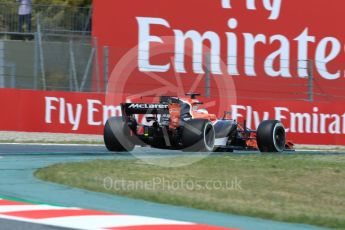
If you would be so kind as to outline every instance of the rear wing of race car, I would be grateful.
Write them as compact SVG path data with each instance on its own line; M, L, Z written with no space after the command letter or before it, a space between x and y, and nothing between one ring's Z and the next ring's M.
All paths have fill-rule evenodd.
M138 103L123 103L122 105L121 103L122 114L126 115L143 114L169 114L169 105L167 104L156 104Z

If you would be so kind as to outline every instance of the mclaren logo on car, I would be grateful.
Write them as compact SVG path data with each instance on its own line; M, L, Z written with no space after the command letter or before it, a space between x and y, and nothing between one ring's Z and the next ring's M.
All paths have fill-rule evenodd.
M160 104L131 104L127 107L130 109L168 109L169 106L168 105Z

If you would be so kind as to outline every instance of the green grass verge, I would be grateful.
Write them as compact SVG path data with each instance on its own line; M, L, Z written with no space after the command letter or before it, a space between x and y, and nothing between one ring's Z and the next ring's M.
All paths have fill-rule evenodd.
M310 224L327 227L345 229L345 155L250 155L248 156L223 156L209 157L192 165L178 168L162 168L158 166L146 164L139 160L127 160L123 161L109 160L100 160L81 163L74 163L58 164L39 170L34 174L40 179L94 191L120 195L157 202L190 207L200 209L250 216L289 222Z

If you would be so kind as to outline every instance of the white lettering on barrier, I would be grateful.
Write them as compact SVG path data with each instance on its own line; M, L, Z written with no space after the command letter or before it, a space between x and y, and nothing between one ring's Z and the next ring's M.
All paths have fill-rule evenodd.
M175 43L175 55L174 62L175 72L180 73L187 73L185 60L186 50L186 43L191 41L193 48L193 69L193 73L197 74L201 74L205 73L203 62L204 62L204 51L203 44L210 43L211 67L211 73L217 75L227 74L230 75L240 75L238 63L239 53L244 52L244 67L243 74L247 76L257 76L256 69L259 61L262 62L266 75L270 77L278 77L291 78L295 76L302 78L308 77L308 60L314 59L316 63L315 66L317 71L321 77L327 80L335 80L341 78L341 70L334 67L331 71L327 65L336 60L339 56L341 52L341 43L337 38L331 37L326 37L317 42L315 36L309 35L309 27L303 29L302 33L290 41L287 36L280 34L274 34L270 36L263 34L254 34L246 32L239 34L235 33L239 23L236 18L231 18L227 21L228 27L231 31L225 31L225 37L215 31L207 30L202 33L195 30L191 30L185 31L171 27L169 22L163 18L147 17L137 17L139 35L138 48L138 66L140 71L145 72L168 72L172 67L168 58L166 65L155 65L150 62L150 44L153 43L164 45L164 41L162 37L151 34L151 27L162 27L174 33ZM261 0L263 7L271 13L269 19L274 20L278 19L280 15L282 4L282 0ZM271 46L279 41L279 48L265 57L265 61L258 60L255 54L259 46ZM221 67L221 52L223 39L227 44L227 55L226 60L227 70ZM246 6L248 10L257 10L257 0L246 0ZM232 9L232 0L222 0L222 8L228 9ZM291 67L296 65L291 61L298 62L297 74L291 74ZM315 54L310 58L310 45L315 45ZM292 58L290 53L297 54L297 57ZM291 50L291 47L297 47L296 51ZM238 47L238 44L243 44L243 47ZM279 66L274 64L279 62Z
M280 14L282 2L282 0L258 0L261 1L265 9L270 12L269 20L274 20L278 19ZM256 5L257 0L246 0L246 8L249 10L257 10ZM221 2L222 8L229 9L233 8L232 7L231 0L221 0ZM241 2L243 2L243 0L238 0Z
M246 110L247 107L239 105L232 105L231 109L232 113L232 117L234 120L238 120L239 118L243 118L243 115L240 113L238 112L241 110L247 111ZM248 113L247 114L248 116Z
M94 118L94 114L100 112L99 109L95 108L95 105L102 105L102 102L98 100L93 100L89 99L88 101L87 99L88 107L88 117L87 122L88 120L88 125L94 126L98 126L102 125L102 121L95 121Z
M45 123L50 124L52 123L52 118L51 118L52 116L51 115L53 110L57 110L57 108L51 104L53 103L51 102L59 102L59 99L55 97L45 97Z
M256 110L253 106L237 105L232 105L231 108L233 120L246 119L248 128L252 129L256 129L262 120L275 119L280 120L285 124L289 124L286 128L287 132L304 134L345 134L345 110L343 114L329 113L321 113L318 107L313 107L310 112L293 111L287 107L273 107L273 113L261 110ZM75 104L67 102L65 98L51 97L45 97L45 124L51 124L57 122L63 126L67 122L63 119L61 114L66 114L68 118L68 122L72 127L72 131L77 131L81 125L81 118L83 115L83 108L82 104ZM103 126L109 117L117 116L121 116L121 110L120 106L104 106L100 100L86 99L87 111L85 114L87 115L87 124L83 125L96 126ZM99 117L103 120L96 120L95 117Z
M296 133L296 132L301 133L311 133L311 115L308 113L292 113L290 114L291 122L291 132ZM297 128L298 126L298 130Z
M284 120L285 120L289 119L284 115L281 113L286 112L288 113L289 111L289 109L285 107L275 107L275 119L283 122L284 124ZM291 130L289 128L285 130L288 132Z
M139 38L138 49L139 47L138 53L139 51L138 58L138 66L140 71L145 72L167 72L170 68L170 64L162 65L151 65L149 60L150 54L150 43L154 42L159 43L163 43L163 41L160 37L156 36L152 36L150 33L150 26L153 25L159 25L164 26L170 28L170 26L166 20L159 18L153 18L137 17L137 19L139 26L140 30L139 31Z
M256 47L258 43L266 44L266 36L262 34L255 35L255 36L249 33L244 33L243 36L244 36L245 44L246 44L245 47L245 74L248 76L256 76L255 65L255 59Z
M108 106L104 105L103 108L103 124L105 124L108 119L108 118L116 116L120 116L122 112L121 111L121 107L119 106Z
M222 74L220 66L220 39L218 35L214 32L208 31L201 35L199 32L193 30L187 31L189 32L184 33L180 30L174 30L175 35L176 39L175 54L176 54L175 61L175 71L181 73L186 73L185 66L185 44L188 39L192 40L194 46L193 49L193 69L194 73L201 74L205 73L202 66L204 57L203 55L203 42L207 40L211 43L211 64L212 62L211 69L212 73L217 74Z
M185 45L187 40L191 40L193 47L193 73L200 74L204 73L203 64L203 45L206 40L209 41L211 49L211 70L212 74L222 74L237 75L239 74L237 61L238 57L238 41L239 37L234 33L230 32L225 32L228 49L227 66L228 66L227 73L222 72L220 55L221 45L221 38L215 31L207 31L202 34L194 30L183 32L177 29L173 29L175 36L175 53L174 64L176 73L186 73L185 64ZM285 35L278 34L268 37L263 34L259 34L243 33L244 45L243 49L245 54L244 59L244 74L248 76L257 76L256 70L257 62L255 54L258 46L267 45L268 39L271 45L276 42L280 43L279 49L269 54L263 64L266 74L271 77L292 77L290 72L291 52L291 43ZM138 62L139 70L143 72L166 72L170 70L171 64L161 65L154 65L150 63L150 42L165 44L161 37L151 35L150 30L150 26L163 26L170 29L170 24L165 20L161 18L151 18L137 17L139 28L139 47ZM327 66L330 62L335 60L340 55L341 45L338 39L331 37L325 37L317 44L315 54L316 68L321 77L328 80L334 80L340 78L340 70L336 70L335 73L330 73ZM297 43L298 66L297 77L304 78L308 76L309 43L315 43L316 37L308 35L309 29L305 28L302 33L292 40ZM229 29L236 29L238 24L237 19L231 18L228 22ZM280 64L279 70L274 70L274 62L279 60ZM327 54L329 45L331 49L329 54Z
M260 116L260 112L254 110L252 106L236 105L231 106L233 117L233 119L246 118L246 123L248 128L256 129L259 125L262 120L274 119L282 121L284 123L289 123L289 126L285 128L287 132L304 134L302 133L311 134L345 134L345 111L342 115L336 114L329 114L319 113L319 108L315 107L309 112L292 112L289 108L285 107L274 107L274 114L270 114L270 113L266 111L262 111ZM252 120L254 120L254 124L252 124Z
M80 122L82 109L82 105L81 104L77 104L75 114L73 112L73 105L69 103L67 103L67 111L69 121L73 126L72 130L78 130Z
M271 54L266 58L264 66L266 72L269 76L276 77L280 76L285 77L292 77L291 73L290 72L290 61L289 63L290 55L290 45L289 41L285 36L281 35L275 35L270 38L270 44L277 42L281 43L280 44L280 48L276 51ZM279 70L276 70L273 68L275 60L279 60L280 64Z
M269 112L265 112L267 111L263 112L262 118L261 116L260 118L260 113L257 111L253 111L254 118L255 124L255 130L257 126L258 127L261 121L264 120L268 120L269 118Z
M59 98L59 103L60 107L59 114L59 120L61 124L66 124L65 119L65 99L63 98Z
M57 122L62 125L66 125L66 119L65 115L67 114L68 124L72 125L71 130L75 131L79 130L80 125L83 114L83 104L75 104L67 102L65 98L51 97L45 97L45 124L51 124ZM86 100L87 108L87 125L92 126L101 126L105 124L109 117L121 116L121 106L111 106L103 105L100 100L89 99ZM100 117L103 119L98 121L94 117Z
M45 97L45 123L50 124L54 123L53 118L52 120L52 115L54 111L56 112L58 117L59 117L59 124L66 124L65 117L66 109L67 107L67 113L69 124L71 124L74 131L78 130L79 128L82 112L82 105L80 104L73 105L72 103L66 103L64 98L50 97ZM75 111L73 111L73 107L75 107ZM55 102L54 104L52 103Z
M316 58L315 56L317 70L318 70L320 75L325 79L330 80L335 80L339 78L340 78L340 70L335 73L330 73L327 68L327 64L338 56L341 50L341 45L338 39L331 37L327 37L323 39L322 39L319 44L316 51ZM331 49L330 53L327 56L328 45L330 45Z

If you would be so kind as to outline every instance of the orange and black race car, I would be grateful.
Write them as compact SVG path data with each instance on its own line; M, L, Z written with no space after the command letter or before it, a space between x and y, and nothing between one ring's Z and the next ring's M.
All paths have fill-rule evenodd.
M293 144L286 141L285 128L281 122L274 120L267 120L262 122L256 131L246 128L245 121L242 126L235 120L228 118L231 112L225 112L224 117L219 119L216 115L208 113L208 110L198 108L202 103L196 98L199 94L191 93L183 97L160 96L160 102L155 104L137 103L125 103L121 105L122 109L122 117L111 117L106 123L104 129L104 141L106 146L109 151L119 152L124 151L132 151L136 145L143 146L150 146L154 148L179 150L188 151L205 151L209 152L216 151L253 150L259 150L262 152L280 152L293 149ZM145 115L146 124L139 124L136 115Z

